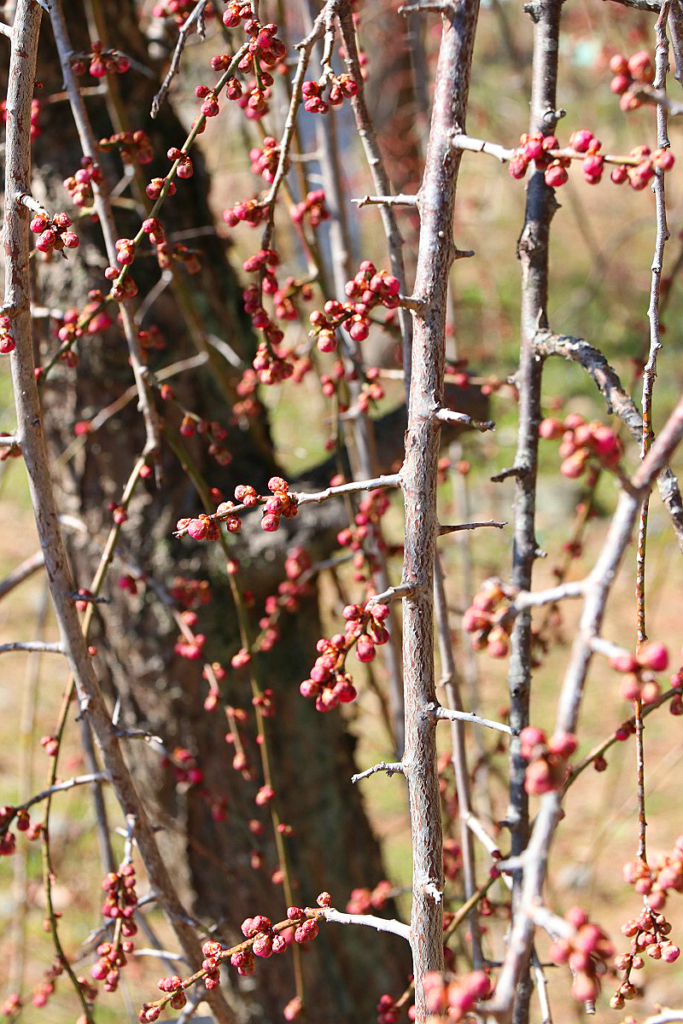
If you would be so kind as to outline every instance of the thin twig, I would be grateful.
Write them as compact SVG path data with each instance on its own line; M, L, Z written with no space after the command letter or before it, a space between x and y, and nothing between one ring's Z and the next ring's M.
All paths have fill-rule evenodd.
M404 765L400 762L390 763L383 761L360 773L353 775L350 781L354 784L361 780L366 778L378 772L384 772L390 777L394 774L404 774Z
M197 0L196 6L190 15L185 20L179 31L178 38L168 71L160 88L153 99L150 113L152 118L156 118L168 92L173 79L178 72L183 51L189 37L195 29L195 24L200 21L209 0Z
M19 641L0 644L0 653L4 653L18 651L22 651L40 653L54 653L64 655L66 652L64 647L59 643L40 641Z
M483 726L508 735L512 735L512 729L506 724L484 718L475 714L455 709L450 709L439 706L434 708L427 708L427 713L432 714L437 719L441 720L462 721Z
M0 599L8 594L17 586L44 566L44 557L42 551L37 551L23 562L7 576L4 580L0 581Z
M442 536L458 532L475 530L475 529L491 527L499 529L503 529L507 524L506 522L500 522L493 520L476 522L449 525L439 524L439 535Z
M380 918L373 915L343 913L331 908L325 908L320 916L329 922L347 925L359 925L373 928L378 931L385 932L399 936L410 942L410 927L402 922Z

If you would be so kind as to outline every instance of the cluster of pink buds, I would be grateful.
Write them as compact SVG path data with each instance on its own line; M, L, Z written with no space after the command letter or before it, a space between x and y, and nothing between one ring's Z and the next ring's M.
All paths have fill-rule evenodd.
M263 25L253 17L253 11L250 3L232 2L228 6L223 15L223 24L229 28L237 28L242 20L243 27L250 40L247 54L241 60L238 66L241 71L250 71L254 65L254 61L258 61L261 69L271 68L286 56L286 48L282 40L277 38L277 26L272 23Z
M295 205L292 215L292 220L296 223L301 223L308 215L312 227L317 227L324 221L329 219L330 213L325 202L325 193L323 189L317 189L308 192L306 196L302 201Z
M121 302L136 296L138 292L138 288L135 282L129 274L121 277L122 271L116 267L110 266L105 269L104 275L106 279L112 283L111 295L114 301Z
M668 148L656 148L653 153L648 146L642 145L633 148L630 152L631 164L619 163L611 173L611 180L616 184L622 184L627 180L633 189L639 191L643 190L654 176L657 170L668 171L674 166L675 158Z
M529 164L533 161L537 169L543 171L546 184L554 188L562 187L568 180L568 169L573 161L580 160L585 181L589 184L599 184L606 164L615 165L609 177L614 184L621 184L627 181L636 190L642 190L658 170L667 171L673 167L675 159L668 149L658 149L653 152L646 146L636 146L627 157L606 156L600 153L602 142L587 129L579 129L570 135L569 148L561 149L556 136L524 133L520 138L520 147L509 162L508 169L511 176L518 179L525 176Z
M17 808L8 805L0 807L0 856L11 856L16 850L16 835L8 829L13 822L17 831L26 833L27 837L32 841L40 836L40 825L31 825L29 813L23 808Z
M182 26L191 12L195 8L194 0L160 0L152 7L152 16L159 18L173 18L178 27ZM215 16L215 10L212 3L208 3L202 15L208 19Z
M340 106L344 100L356 96L358 92L358 86L349 73L338 76L332 76L322 85L316 81L310 80L305 81L302 86L302 95L304 99L304 109L309 113L326 114L332 106Z
M261 528L269 533L279 530L281 517L288 519L294 518L299 513L296 498L289 493L289 483L281 477L275 476L268 481L268 488L271 492L271 496L265 499L261 522ZM235 490L235 496L237 500L247 507L252 507L263 502L263 496L258 495L253 487L246 485L239 485ZM219 506L219 512L231 510Z
M123 864L118 872L109 872L102 881L102 888L107 895L101 910L103 916L112 919L122 918L126 927L124 934L128 937L136 934L137 926L131 921L137 902L135 869L132 863Z
M168 189L165 195L172 196L176 194L176 186L174 181L168 182L167 178L156 177L149 182L145 189L146 194L149 199L155 202L161 197L162 192L168 183Z
M259 199L256 198L236 203L234 207L226 209L223 213L223 219L228 227L232 228L236 227L239 223L245 223L254 228L267 219L268 215L268 207L261 203Z
M251 949L233 954L231 958L231 963L238 968L238 974L252 974L255 968L254 957L268 959L274 954L284 952L287 947L286 939L273 931L271 920L263 915L258 915L253 918L247 918L241 925L242 932L245 937L254 940Z
M613 469L617 466L622 453L622 445L613 429L596 421L587 422L579 413L572 413L562 421L551 418L544 419L539 426L539 435L544 439L563 439L558 453L562 459L560 470L563 475L570 479L575 479L582 475L592 457L598 460L599 464L606 468Z
M559 938L552 945L549 952L550 958L558 965L567 963L573 974L572 994L578 1002L593 1002L598 997L601 987L600 976L606 972L606 961L614 955L614 948L606 935L597 925L590 923L587 913L581 907L573 907L565 915L565 919L575 931L571 938Z
M353 561L354 572L353 576L354 582L365 582L367 578L368 560L367 555L363 553L363 545L371 536L381 550L386 550L386 545L381 534L380 520L386 513L390 506L390 500L385 490L375 488L360 504L358 512L354 516L354 525L346 528L338 533L337 540L341 547L347 547L355 553ZM331 484L337 482L335 477Z
M297 282L293 277L289 276L285 280L284 284L273 293L273 304L275 316L279 319L289 321L297 320L299 315L293 301L295 296L300 295L305 301L309 301L313 296L313 290L310 284ZM313 365L307 360L309 368Z
M471 634L471 645L474 650L482 650L486 647L488 655L495 658L502 658L507 655L509 647L509 634L512 624L497 621L505 611L508 601L499 581L494 578L484 581L479 592L474 596L471 606L465 610L462 620L462 627L464 631Z
M179 427L180 435L187 438L197 435L206 439L208 443L208 454L214 458L219 465L228 466L232 460L232 456L224 444L227 437L227 429L217 421L209 421L201 418L195 414L183 410L183 417ZM166 400L175 397L166 389L162 396Z
M71 58L71 66L75 75L80 76L87 71L92 77L102 78L111 73L124 74L130 69L130 58L114 49L105 50L101 41L93 41L91 54L79 55Z
M623 871L625 882L633 885L637 893L644 896L647 905L652 911L660 912L666 904L668 890L683 892L683 836L678 836L671 854L659 855L650 863L640 860L625 863Z
M644 965L644 954L654 960L662 960L666 963L673 963L679 958L680 948L669 939L672 926L663 915L646 905L637 918L629 920L621 927L622 934L631 939L631 952L618 955L613 962L616 969L625 971L624 977L610 1000L610 1007L614 1009L622 1009L626 1001L630 1001L638 995L638 990L630 979L631 970L641 970ZM638 873L637 865L625 865L625 869L634 868L633 873L624 871L628 881ZM679 855L681 851L673 851Z
M134 943L127 938L117 943L104 942L98 945L96 951L99 958L90 971L93 978L104 982L104 991L113 992L117 990L120 979L120 970L127 964L127 955L134 951ZM130 922L124 922L127 926Z
M315 698L317 711L328 711L342 703L348 703L356 699L357 693L350 676L344 667L348 653L354 646L357 659L363 663L371 662L376 657L376 646L388 642L389 635L384 623L389 614L389 606L381 604L374 604L364 608L358 605L349 605L344 608L343 615L346 621L345 630L346 635L336 634L330 639L322 638L316 644L318 655L309 677L300 684L300 692L305 698Z
M10 317L4 316L0 316L0 354L9 354L15 349L16 345L15 341L11 333L12 326Z
M176 173L179 178L183 180L187 180L193 176L193 166L189 154L176 147L170 147L167 151L167 159L173 162L179 161L176 169Z
M148 164L153 160L154 154L150 139L145 131L140 130L115 133L108 137L100 139L97 147L102 151L107 152L115 149L119 151L122 162L126 165L138 164L142 166Z
M81 161L81 168L72 176L64 180L63 184L75 206L82 207L93 198L92 183L99 184L103 179L100 165L90 157L84 156Z
M384 993L380 998L377 1004L377 1024L397 1024L400 1014L400 1008L390 994Z
M167 342L161 330L158 325L153 324L146 328L138 331L138 339L141 349L146 352L151 351L163 351L167 346ZM146 474L143 470L142 475L144 479Z
M56 957L44 975L44 980L38 985L33 994L31 1002L35 1008L44 1008L55 991L55 981L64 974L64 964ZM78 983L87 999L91 1002L97 994L96 989L83 978L77 978ZM60 913L56 911L55 916L60 917Z
M386 880L381 880L373 890L365 888L357 888L352 890L350 898L345 909L348 914L367 914L384 909L393 890L392 884Z
M520 734L520 752L522 757L529 762L526 773L525 788L529 794L539 795L560 789L566 778L568 758L573 754L577 746L576 737L570 733L555 735L548 740L544 731L536 727L528 726Z
M177 784L181 784L198 785L202 783L204 777L202 769L199 767L196 760L187 748L178 747L173 750L172 758L167 762L172 765Z
M111 317L103 310L96 311L104 300L104 294L99 290L92 290L88 293L89 301L80 315L77 309L71 308L65 311L61 321L61 325L57 330L57 336L61 342L71 344L80 338L85 331L89 334L94 334L105 330L111 326ZM84 323L88 326L80 327L80 323ZM63 355L70 355L66 351Z
M280 145L274 138L267 136L263 139L262 148L251 148L249 155L252 173L262 176L266 182L270 183L274 181L280 158ZM289 158L285 162L285 173L289 168Z
M445 837L443 843L443 859L444 877L453 882L459 875L462 868L462 850L458 841L451 837Z
M492 994L492 985L489 976L483 971L474 971L459 979L451 975L430 971L424 976L423 983L424 996L429 1016L429 1024L437 1024L448 1021L459 1021L474 1008L477 1002L489 998Z
M278 622L282 610L294 615L299 610L301 598L307 594L309 589L307 582L298 582L300 577L311 567L311 559L303 547L295 547L288 552L285 564L285 573L287 578L278 584L277 593L268 595L265 602L264 614L259 621L259 627L262 631L255 644L255 648L260 651L270 651L280 637Z
M628 112L641 106L642 102L635 94L639 86L651 84L655 76L655 69L653 61L648 51L639 51L628 58L618 52L610 60L609 67L614 76L611 81L610 88L613 93L622 97L620 101L620 106L623 111Z
M176 577L170 589L170 596L183 607L187 609L196 608L208 604L212 599L210 585L208 580L191 579L184 577Z
M177 655L191 661L196 661L201 659L203 655L203 649L206 638L204 634L200 633L192 633L191 639L184 633L177 638L174 646L174 650ZM182 612L183 620L187 622L187 617L194 616L190 621L196 621L196 613L192 612Z
M183 990L183 983L179 976L176 975L160 979L157 983L158 990L171 995L169 1006L173 1009L182 1009L188 1002Z
M36 248L48 257L53 251L61 251L65 248L73 249L79 247L79 239L75 232L71 231L72 221L65 212L58 212L51 218L47 212L43 211L34 215L30 222L30 230L39 236L36 242Z
M381 304L389 309L395 309L399 304L400 283L397 278L385 271L378 272L371 261L366 260L361 263L359 271L352 280L346 283L345 291L349 301L342 303L336 300L329 300L322 311L317 310L311 313L310 318L312 328L310 335L317 338L319 351L326 352L335 351L337 346L335 330L342 326L354 341L360 342L368 338L370 327L369 313L376 306Z
M667 648L661 642L650 642L640 647L635 656L625 652L617 654L610 659L609 665L624 675L619 689L621 696L630 701L638 700L645 704L653 703L660 695L660 687L653 673L667 670L669 659ZM671 681L673 686L680 685L677 674Z
M45 735L40 739L40 744L43 748L49 757L56 757L59 750L59 742L58 738L52 735Z

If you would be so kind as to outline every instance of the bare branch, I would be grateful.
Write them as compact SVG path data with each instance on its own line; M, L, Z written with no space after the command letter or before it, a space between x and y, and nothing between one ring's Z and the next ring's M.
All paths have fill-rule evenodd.
M355 198L351 200L359 209L365 206L372 205L378 205L391 207L396 206L419 207L419 195L400 194L392 195L375 196L367 195L361 198Z
M38 653L53 653L65 655L65 648L61 644L39 641L27 641L25 642L12 642L0 644L0 653L18 651L22 651Z
M440 720L447 720L468 722L479 725L510 735L512 731L508 725L487 719L472 713L437 706L425 709L427 713Z
M93 772L81 776L77 776L65 781L56 783L14 808L15 811L22 810L26 810L32 806L46 799L56 793L65 792L79 786L110 781L108 775L102 772Z
M466 531L490 527L499 529L503 529L507 524L506 522L500 522L493 520L488 521L474 522L461 524L439 525L439 535L442 536L458 532Z
M385 603L398 599L402 599L414 595L417 589L415 585L402 583L392 587L381 593L371 596L366 603L366 607L372 607L373 605Z
M188 39L195 29L195 25L200 21L204 13L208 0L197 0L196 6L180 28L176 45L169 68L161 87L153 99L151 109L151 117L156 118L174 77L178 72L182 55Z
M42 551L38 551L23 562L7 576L4 580L0 581L0 599L10 592L17 586L36 572L44 565L44 557Z
M394 774L404 774L404 765L400 762L389 763L382 761L368 769L352 776L351 781L354 784L361 780L366 778L378 772L385 772L390 777Z
M379 931L396 935L408 941L411 940L410 927L400 921L383 919L372 915L350 914L343 913L331 908L325 908L320 916L329 922L347 925L359 925L373 928Z
M477 421L467 414L448 409L442 408L435 413L435 419L440 422L453 423L460 423L469 425L482 432L495 429L495 423L492 421Z

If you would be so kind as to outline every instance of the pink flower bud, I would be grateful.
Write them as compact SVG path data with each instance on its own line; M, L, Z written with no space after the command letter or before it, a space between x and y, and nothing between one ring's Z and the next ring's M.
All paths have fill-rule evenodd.
M639 650L636 656L638 663L642 666L656 672L663 671L668 667L669 659L667 648L661 642L652 642L647 644Z

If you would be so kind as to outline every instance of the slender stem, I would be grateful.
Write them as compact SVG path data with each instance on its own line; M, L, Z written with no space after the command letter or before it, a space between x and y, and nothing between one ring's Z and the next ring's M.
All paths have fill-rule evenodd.
M547 326L547 314L550 222L557 205L553 189L546 185L543 172L536 169L528 182L525 220L517 247L522 270L521 349L518 375L519 397L518 443L514 466L518 473L515 478L515 511L512 583L522 590L530 590L534 563L538 555L535 526L542 364L534 349L534 339L538 328ZM533 59L530 132L548 135L554 130L555 118L561 0L541 0L533 9ZM512 634L508 681L510 704L509 723L516 734L529 724L533 642L530 611L524 611L517 617ZM525 787L526 761L522 758L519 741L513 737L510 746L510 772L508 822L511 833L511 855L521 855L529 840L529 820L528 797ZM528 964L517 975L519 986L513 1009L514 1024L528 1024L531 987ZM520 916L522 877L518 870L513 877L513 915Z
M664 249L669 236L667 221L665 185L663 172L657 169L654 180L656 231L655 249L651 269L650 301L648 311L650 330L649 355L643 371L642 402L643 425L640 456L645 459L653 439L652 410L654 384L657 372L657 357L661 347L659 309ZM636 639L637 649L647 640L645 611L646 591L646 554L649 500L649 494L644 500L640 509L636 565ZM641 701L638 697L634 702L636 733L636 779L638 806L638 858L646 862L646 836L644 732ZM655 89L666 91L669 46L666 31L666 21L671 4L669 0L662 4L662 9L656 23L655 77L653 85ZM667 113L665 106L658 105L656 109L657 145L661 148L668 148Z

